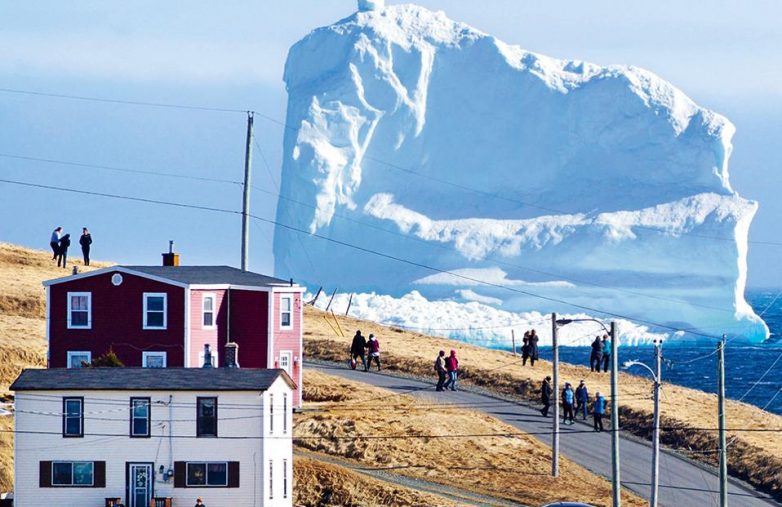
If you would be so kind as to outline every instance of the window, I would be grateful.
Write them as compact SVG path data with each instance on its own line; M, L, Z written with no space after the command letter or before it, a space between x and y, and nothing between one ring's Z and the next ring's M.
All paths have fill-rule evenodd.
M207 486L228 487L228 466L227 462L213 463L215 462L205 462L199 463L187 462L187 486Z
M51 486L93 486L94 482L94 462L52 462L51 481Z
M167 365L167 352L149 351L143 351L142 354L142 366L148 368L165 368Z
M130 397L130 437L150 437L151 415L151 399L148 397Z
M143 293L143 329L166 329L167 325L167 294L163 293Z
M213 397L197 397L197 437L217 437L217 398Z
M288 296L283 296L280 300L280 328L292 328L292 297Z
M67 292L67 329L91 329L91 292Z
M80 368L91 363L91 351L67 351L67 368Z
M273 461L269 459L269 499L273 499Z
M63 400L63 437L83 437L83 398L79 397L65 397Z
M283 393L283 434L287 434L287 393Z
M215 294L204 294L202 304L202 315L203 313L202 322L202 327L205 329L213 329L215 326L214 312L215 304Z
M273 395L271 392L269 395L269 412L270 416L269 421L269 433L273 435L274 425L274 400Z
M219 363L218 358L218 354L216 350L210 350L211 360L211 365L216 368ZM203 350L199 352L198 366L201 367L205 364L205 355Z
M283 498L287 498L288 494L288 483L287 464L287 460L283 458Z

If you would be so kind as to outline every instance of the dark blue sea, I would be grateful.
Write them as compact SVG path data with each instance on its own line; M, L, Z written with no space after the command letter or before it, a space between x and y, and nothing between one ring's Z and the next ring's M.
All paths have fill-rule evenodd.
M762 316L772 332L769 341L758 345L749 345L735 341L728 342L725 352L726 368L726 394L729 398L742 400L782 416L782 297L777 298L779 290L748 291L747 299L758 314L765 311ZM717 391L717 364L716 345L699 345L668 346L663 348L663 381L714 393ZM653 347L622 347L619 351L620 363L629 360L639 360L653 367L654 361ZM564 362L588 365L590 347L561 347L560 358ZM543 359L551 359L551 348L541 348L540 353ZM633 367L631 372L638 375L648 375L642 367Z

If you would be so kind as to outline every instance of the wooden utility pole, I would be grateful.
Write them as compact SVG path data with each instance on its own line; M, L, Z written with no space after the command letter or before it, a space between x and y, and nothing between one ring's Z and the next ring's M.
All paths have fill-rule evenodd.
M619 446L619 410L617 398L618 365L616 324L613 320L610 324L611 352L611 376L610 380L611 388L611 441L612 463L612 507L621 507L621 488L620 469Z
M660 441L660 408L659 404L661 381L661 349L662 341L655 340L655 367L654 390L654 408L653 431L652 479L652 489L651 494L650 507L657 507L659 495L659 463Z
M720 503L720 507L727 507L727 452L725 428L726 424L725 415L725 365L724 358L725 334L722 339L718 344L718 417L719 439L719 478L720 486L719 491Z
M248 110L248 116L244 174L243 197L242 220L241 270L248 271L249 235L250 204L251 190L251 168L252 150L253 128L253 119L254 113Z
M552 368L553 366L552 383L553 422L552 443L552 477L559 477L559 433L560 429L559 418L559 355L556 313L552 313L552 347L553 351Z

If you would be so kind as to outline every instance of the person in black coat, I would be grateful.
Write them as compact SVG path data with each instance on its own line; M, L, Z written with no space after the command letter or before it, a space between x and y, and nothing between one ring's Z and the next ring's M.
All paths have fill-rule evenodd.
M595 340L592 342L591 347L592 349L590 359L590 367L592 372L600 372L602 360L603 350L603 345L600 336L596 336Z
M367 342L364 336L362 335L360 330L357 330L352 342L351 349L351 358L354 362L359 356L361 358L364 371L367 371L367 367L365 354L365 350L367 346Z
M84 227L83 232L79 240L83 254L84 263L85 267L90 265L90 245L92 244L92 240L91 235L86 227Z
M550 406L551 405L550 400L552 392L551 381L551 377L547 376L543 382L541 390L541 402L543 403L543 407L541 410L541 414L545 417L547 417Z
M528 338L530 366L534 366L535 363L539 358L538 344L539 338L534 329L529 332Z
M63 266L61 267L66 268L67 256L67 251L71 243L70 238L70 234L65 234L59 241L59 246L57 254L58 267Z

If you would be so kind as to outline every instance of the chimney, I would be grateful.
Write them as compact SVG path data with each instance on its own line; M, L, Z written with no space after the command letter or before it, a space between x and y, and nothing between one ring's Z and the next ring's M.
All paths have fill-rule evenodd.
M238 357L238 344L234 342L227 342L224 348L224 368L239 368Z
M205 343L204 348L204 364L201 366L204 368L212 368L212 355L210 349L210 345Z
M179 260L179 254L174 252L174 241L170 239L169 244L169 253L162 253L163 261L163 266L179 266L180 261Z

